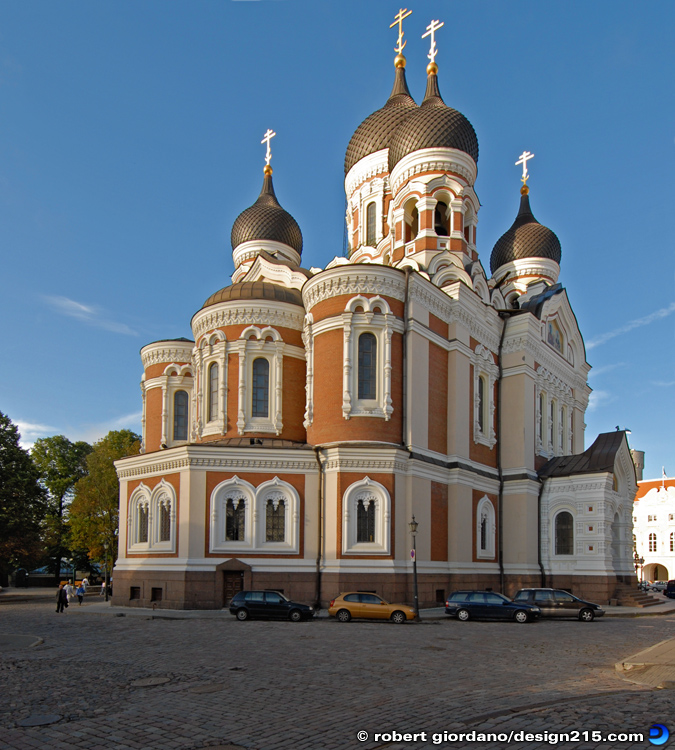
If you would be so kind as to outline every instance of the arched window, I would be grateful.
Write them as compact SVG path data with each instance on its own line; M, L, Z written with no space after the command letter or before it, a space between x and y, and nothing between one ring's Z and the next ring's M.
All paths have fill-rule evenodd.
M675 551L675 533L671 531L670 536L670 552L671 552Z
M549 404L548 442L555 454L556 452L556 442L557 444L556 435L556 401L552 398Z
M649 552L657 552L657 535L654 533L650 533L649 536Z
M218 394L219 372L218 363L212 363L209 368L208 373L208 422L218 418Z
M537 435L540 442L543 442L544 430L544 426L546 415L545 411L546 407L546 402L545 395L542 391L539 396L539 419L537 427Z
M138 534L137 543L147 543L148 541L149 519L148 504L138 504Z
M169 542L171 539L171 506L168 498L162 498L159 502L159 542Z
M419 229L419 214L416 203L418 202L413 198L405 205L404 233L404 241L407 243L413 241L417 236Z
M495 533L496 529L495 518L495 511L494 506L488 497L484 496L478 504L476 512L476 550L478 558L494 558L495 552Z
M478 412L478 424L479 432L484 435L486 426L485 408L486 404L485 399L485 378L481 376L478 379L478 392L477 396L478 402L477 406Z
M572 514L566 511L562 511L555 517L555 555L571 555L574 553L573 549L573 519Z
M367 332L359 335L358 346L358 399L373 400L377 398L376 388L377 376L377 341L375 337L372 333Z
M285 536L286 501L278 495L272 498L268 498L266 502L265 513L266 522L265 535L265 541L270 542L285 542Z
M187 440L188 434L188 408L189 400L187 391L180 390L175 392L174 397L174 414L173 437L174 441L179 441Z
M252 417L268 418L269 414L269 361L264 358L258 358L253 361L252 374Z
M447 212L448 208L446 203L439 201L436 205L434 212L434 230L438 236L449 236Z
M376 204L372 202L368 204L366 211L366 245L375 247L376 243Z
M227 498L225 507L226 515L226 524L225 535L226 541L243 541L245 538L245 501L241 498Z
M357 502L357 543L371 543L375 541L375 500L372 498L359 498Z

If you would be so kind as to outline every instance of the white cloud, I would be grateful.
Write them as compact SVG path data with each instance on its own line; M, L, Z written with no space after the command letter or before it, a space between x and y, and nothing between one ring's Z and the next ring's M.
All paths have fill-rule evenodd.
M53 308L58 312L62 314L76 319L89 325L101 328L116 333L135 336L139 334L125 324L116 322L105 317L100 309L96 307L86 305L62 296L44 296L43 299Z
M589 373L589 378L596 377L604 374L618 368L626 366L624 365L626 364L621 362L602 366L597 368L593 368Z
M595 390L590 394L588 407L588 411L595 411L599 407L608 403L614 400L614 397L607 391Z
M91 443L101 439L109 432L113 430L128 429L138 433L141 433L141 425L142 413L141 411L121 416L104 422L82 425L80 430L76 430L76 437L71 439L82 440Z
M675 381L652 381L652 385L659 387L670 387L675 386Z
M54 435L58 433L57 429L50 426L22 421L20 420L14 422L18 428L21 437L20 444L25 450L30 450L37 439Z
M648 325L655 321L666 317L675 312L675 301L667 307L656 311L648 315L629 322L623 326L601 335L594 339L586 343L586 349L589 350L615 337L628 332L636 328Z

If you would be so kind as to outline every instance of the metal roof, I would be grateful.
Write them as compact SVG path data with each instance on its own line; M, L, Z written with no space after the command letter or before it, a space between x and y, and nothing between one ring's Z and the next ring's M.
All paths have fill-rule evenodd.
M289 303L294 305L303 306L302 296L300 291L296 289L283 287L269 282L256 281L254 282L242 282L228 286L211 295L203 305L202 309L218 303L236 300L254 299L259 300L266 300Z
M580 454L559 457L549 460L538 472L539 478L562 477L583 474L613 472L617 453L622 443L626 438L626 433L622 429L618 431L600 434L595 441L587 450Z

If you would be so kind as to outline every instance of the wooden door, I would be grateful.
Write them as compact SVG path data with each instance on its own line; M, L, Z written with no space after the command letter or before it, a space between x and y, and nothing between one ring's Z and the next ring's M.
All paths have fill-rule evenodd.
M234 596L237 593L243 589L243 582L244 572L224 572L224 606L227 607L230 601Z

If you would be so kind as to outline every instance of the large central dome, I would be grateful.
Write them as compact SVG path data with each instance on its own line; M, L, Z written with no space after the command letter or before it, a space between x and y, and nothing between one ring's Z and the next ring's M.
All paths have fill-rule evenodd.
M477 164L479 151L477 137L473 127L466 117L456 110L446 105L439 92L437 75L434 71L428 75L425 97L419 108L411 114L392 134L389 146L389 171L391 172L397 163L410 153L427 148L451 148L467 153Z
M403 62L397 62L394 86L390 96L384 106L366 118L357 129L351 139L346 152L345 161L345 176L360 159L371 154L388 147L391 135L398 126L407 119L417 106L408 89Z

